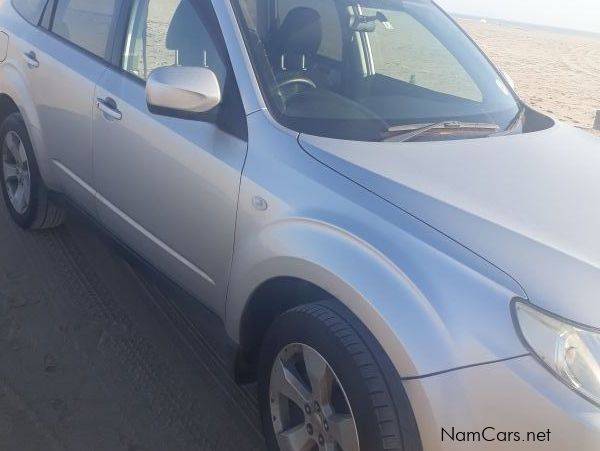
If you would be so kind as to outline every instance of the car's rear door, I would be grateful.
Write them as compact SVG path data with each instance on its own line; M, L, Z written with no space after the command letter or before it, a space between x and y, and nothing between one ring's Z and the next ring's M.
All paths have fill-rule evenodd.
M111 52L115 25L122 2L118 0L49 0L41 24L36 33L32 34L30 47L24 50L29 59L31 92L36 106L46 151L51 163L51 167L60 181L62 190L90 212L94 212L95 202L92 167L91 130L91 115L94 105L94 95L96 83L106 68L106 60Z
M47 0L14 0L12 1L0 1L0 91L3 96L8 96L18 107L25 122L34 149L38 158L38 166L42 175L47 182L54 182L49 175L47 161L43 157L46 153L41 135L36 106L31 97L30 83L36 69L35 62L31 60L30 53L33 46L32 41L37 40L38 28ZM56 183L51 183L53 188L56 188Z
M129 24L120 58L103 75L97 86L98 109L94 111L93 126L94 174L98 193L98 215L102 222L131 247L215 310L223 310L233 249L236 213L241 174L247 150L246 120L239 92L216 16L209 0L137 0L133 2ZM150 112L146 102L145 84L152 70L171 65L207 67L215 73L222 89L222 104L211 112L199 115L161 115Z

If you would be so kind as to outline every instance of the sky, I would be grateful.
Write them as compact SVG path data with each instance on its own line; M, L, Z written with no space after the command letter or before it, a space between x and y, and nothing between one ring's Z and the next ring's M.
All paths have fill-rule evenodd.
M600 33L600 0L436 0L438 4L448 11L454 13L466 14L492 18L563 28Z

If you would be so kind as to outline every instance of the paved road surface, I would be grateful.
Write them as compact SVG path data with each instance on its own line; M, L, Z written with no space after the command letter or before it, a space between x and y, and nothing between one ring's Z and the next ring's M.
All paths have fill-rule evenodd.
M148 271L130 263L125 254L77 214L70 213L66 226L55 231L25 234L10 222L4 204L0 202L0 450L39 451L70 450L78 451L207 450L263 450L255 397L251 387L242 389L235 385L226 367L227 348L221 339L221 326L194 301L162 283Z

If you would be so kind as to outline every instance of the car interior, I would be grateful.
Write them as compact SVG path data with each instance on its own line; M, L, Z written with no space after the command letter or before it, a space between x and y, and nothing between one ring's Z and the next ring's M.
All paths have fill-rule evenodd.
M84 7L79 6L80 0L64 0L58 2L54 14L53 32L67 40L71 41L75 40L79 45L97 56L101 56L105 55L109 41L107 31L111 29L112 22L116 5L115 0L97 2L93 9L88 7L86 1Z
M348 120L360 121L360 136L379 136L382 130L405 123L413 123L421 118L431 121L432 110L442 119L461 111L478 111L482 101L476 82L467 78L475 94L463 96L420 84L414 75L405 80L377 70L372 59L369 39L378 27L393 28L383 13L363 12L358 3L331 0L319 1L270 0L266 2L256 2L254 29L248 31L260 72L270 74L267 84L276 101L275 107L285 116L294 118L296 129L319 133L319 127L326 127L328 134L333 129L346 129L342 134L348 138ZM431 34L429 39L454 58ZM416 19L410 18L415 25L424 29ZM317 118L327 119L318 124Z
M209 68L217 75L217 79L223 82L226 77L226 68L215 46L214 41L209 35L209 31L195 10L193 5L188 1L181 1L179 4L169 25L166 37L166 48L176 53L177 57L176 64L184 66L205 67ZM190 40L190 35L196 38Z

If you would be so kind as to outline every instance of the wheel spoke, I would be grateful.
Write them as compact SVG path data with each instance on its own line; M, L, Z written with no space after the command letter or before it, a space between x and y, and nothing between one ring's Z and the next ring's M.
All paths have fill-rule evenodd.
M282 451L359 451L360 447L356 424L349 401L340 382L331 366L318 351L307 345L299 343L289 345L280 352L273 365L270 382L271 410L273 425L279 446ZM304 411L303 419L295 415L289 415L292 402ZM345 406L338 397L338 389L344 399Z
M272 393L278 393L284 396L293 402L303 410L305 405L310 402L310 391L306 385L289 369L285 365L281 359L278 358L273 369L271 380L271 389Z
M17 168L15 164L4 162L3 167L4 177L6 181L12 180L17 178Z
M31 187L30 180L27 176L23 181L22 185L23 195L23 208L25 209L29 206L30 198L30 193Z
M17 186L12 199L13 206L15 210L19 213L23 212L25 208L25 204L23 187L21 186Z
M24 145L23 145L22 141L19 141L19 144L18 149L20 162L21 166L24 170L28 168L28 160Z
M346 414L348 415L335 414L328 419L329 427L329 434L343 451L359 451L359 446L356 428L352 415Z
M312 348L304 346L302 351L307 373L311 386L313 398L317 400L321 406L326 406L331 402L331 398L334 376L325 360L315 351Z
M304 424L302 424L281 433L280 432L278 442L281 451L308 451L312 449L315 443L308 433Z
M13 132L9 132L5 138L5 142L8 150L9 150L13 160L18 166L21 162L20 151L19 149L20 145L20 140L17 135Z

